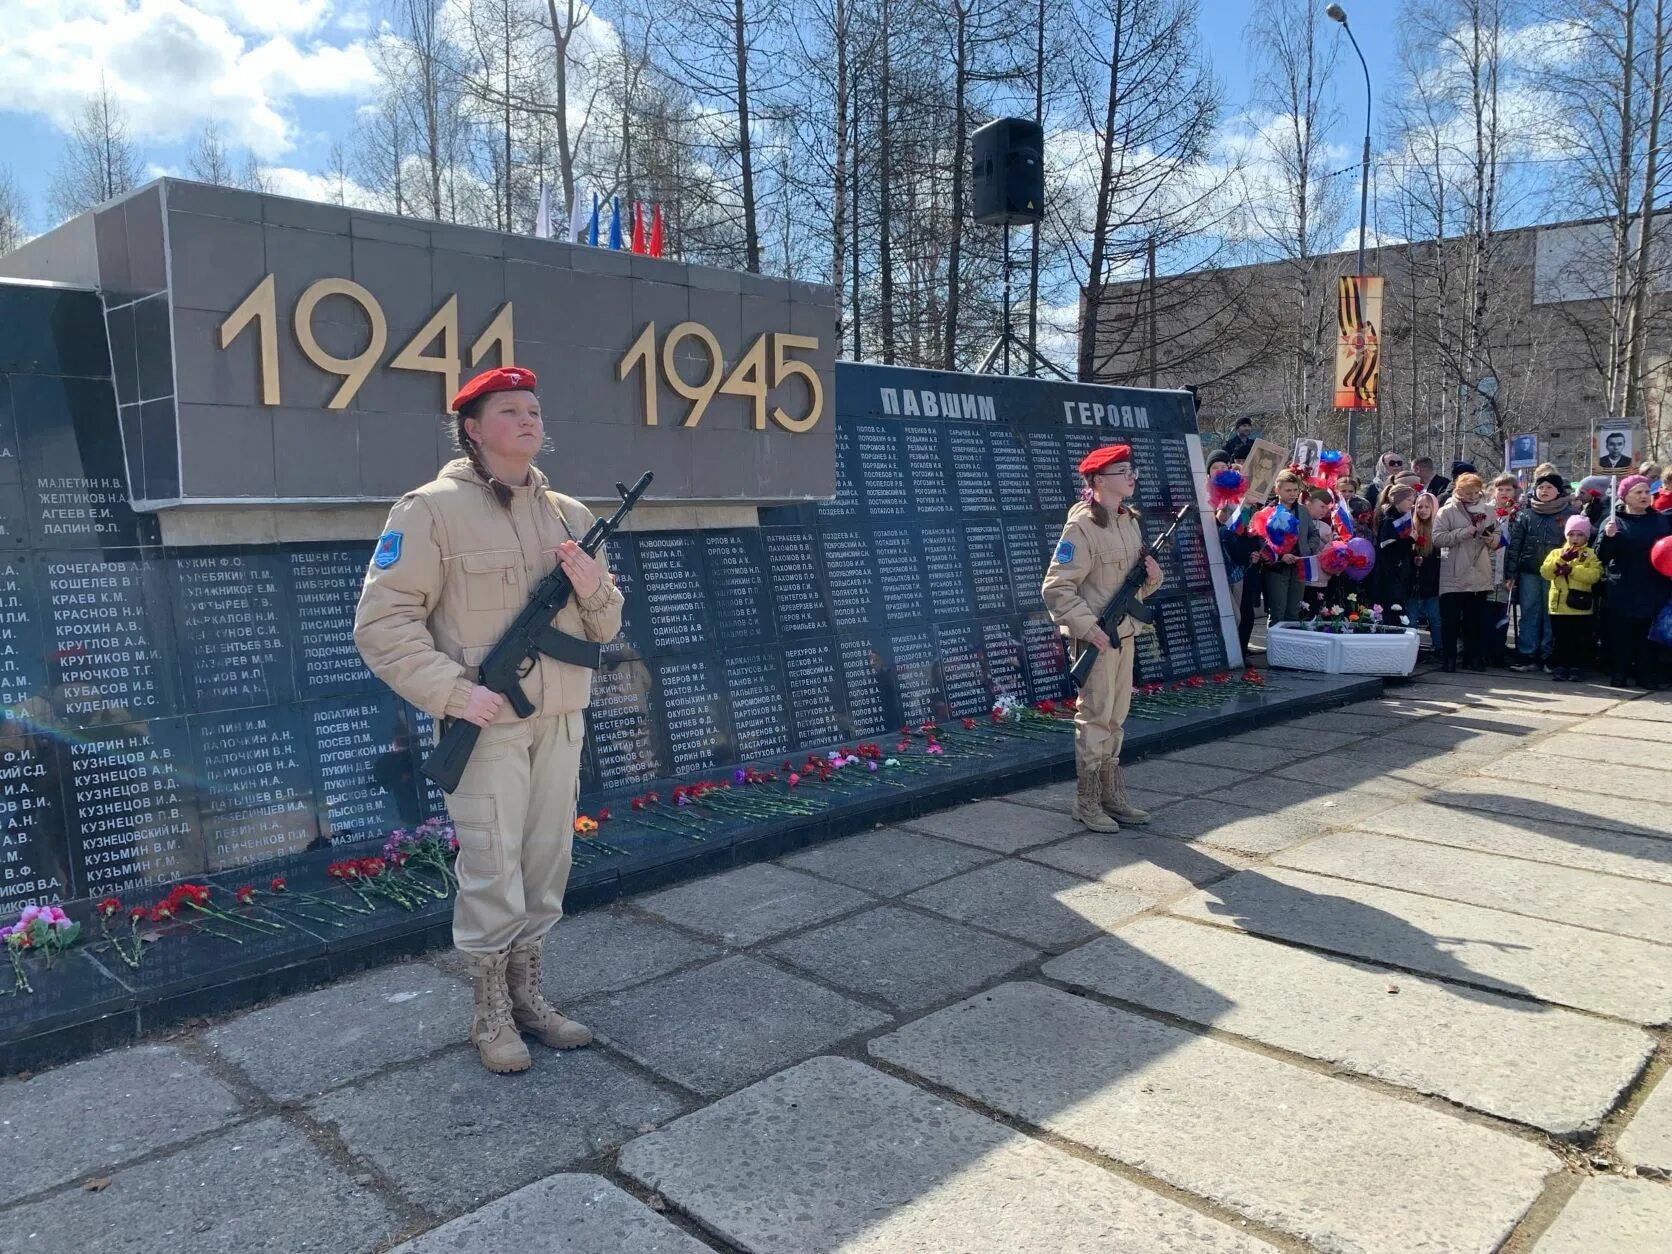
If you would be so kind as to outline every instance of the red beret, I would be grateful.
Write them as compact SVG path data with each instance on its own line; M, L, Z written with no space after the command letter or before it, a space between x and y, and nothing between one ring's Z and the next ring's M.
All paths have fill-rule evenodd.
M453 398L451 409L456 412L475 399L493 392L520 390L533 390L537 385L537 376L530 370L516 366L507 366L484 372L465 383Z
M1102 447L1092 451L1078 464L1078 472L1083 475L1095 474L1113 464L1132 461L1132 451L1130 446L1125 444L1117 444Z

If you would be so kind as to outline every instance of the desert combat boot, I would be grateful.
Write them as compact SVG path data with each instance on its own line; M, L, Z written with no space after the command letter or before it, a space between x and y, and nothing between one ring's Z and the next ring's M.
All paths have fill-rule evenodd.
M1100 771L1100 798L1103 811L1120 822L1130 824L1144 824L1151 818L1149 813L1130 804L1126 795L1122 768L1118 758L1111 757L1102 763Z
M1092 832L1117 833L1121 830L1118 823L1106 813L1101 803L1102 795L1099 763L1078 763L1076 800L1072 812L1072 817Z
M591 1043L593 1035L589 1028L564 1016L544 998L541 983L542 940L518 942L509 952L508 984L515 1027L522 1032L530 1034L547 1047L561 1050L579 1048Z
M512 1004L507 987L507 966L510 956L509 950L495 953L469 953L474 997L474 1016L469 1036L485 1068L497 1074L515 1073L529 1069L532 1064L528 1050L521 1038L512 1017Z

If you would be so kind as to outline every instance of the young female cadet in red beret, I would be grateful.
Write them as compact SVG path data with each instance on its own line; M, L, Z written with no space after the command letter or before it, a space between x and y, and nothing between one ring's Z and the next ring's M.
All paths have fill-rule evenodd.
M433 716L468 720L484 730L448 806L459 844L453 943L470 958L475 989L471 1038L486 1069L498 1073L522 1071L532 1065L522 1032L555 1049L589 1044L591 1031L559 1013L541 994L540 963L542 939L559 918L570 866L590 670L542 656L521 683L537 712L520 720L500 695L474 683L475 669L526 604L535 585L559 563L571 578L574 594L552 622L559 631L600 643L612 639L620 629L623 599L610 577L602 554L590 558L577 543L595 520L585 505L552 489L534 461L545 440L534 372L513 365L476 376L453 399L460 457L394 505L370 563L358 607L354 638L370 669L402 697Z
M1119 444L1095 449L1078 464L1089 497L1073 505L1041 588L1045 605L1076 656L1087 641L1101 651L1080 693L1074 731L1078 788L1072 815L1088 829L1101 832L1119 832L1119 821L1142 824L1150 816L1127 802L1119 759L1131 696L1137 623L1129 617L1118 628L1118 650L1096 621L1141 554L1144 542L1136 512L1126 504L1137 488L1130 446ZM1152 558L1145 558L1145 581L1140 596L1147 598L1163 584L1162 571Z

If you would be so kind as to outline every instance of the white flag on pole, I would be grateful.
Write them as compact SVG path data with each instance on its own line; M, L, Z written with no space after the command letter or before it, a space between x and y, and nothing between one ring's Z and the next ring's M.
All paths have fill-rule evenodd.
M570 240L575 243L585 243L590 219L590 205L583 185L577 182L570 211Z
M542 182L540 190L539 202L536 220L534 228L534 235L539 238L547 239L551 238L551 217L550 194L549 188Z

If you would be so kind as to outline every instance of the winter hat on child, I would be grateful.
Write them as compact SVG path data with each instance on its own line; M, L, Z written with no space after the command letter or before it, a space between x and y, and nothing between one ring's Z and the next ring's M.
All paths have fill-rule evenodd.
M1625 476L1620 482L1617 490L1619 499L1622 499L1638 486L1648 487L1650 483L1648 477L1640 474Z
M1567 482L1560 473L1552 472L1539 476L1534 487L1547 483L1555 487L1559 495L1567 494Z
M1408 499L1414 498L1417 494L1416 489L1408 484L1397 484L1389 491L1388 496L1389 501L1396 506Z
M1570 517L1564 525L1564 533L1568 535L1578 534L1587 539L1592 535L1592 525L1587 517L1581 514Z

